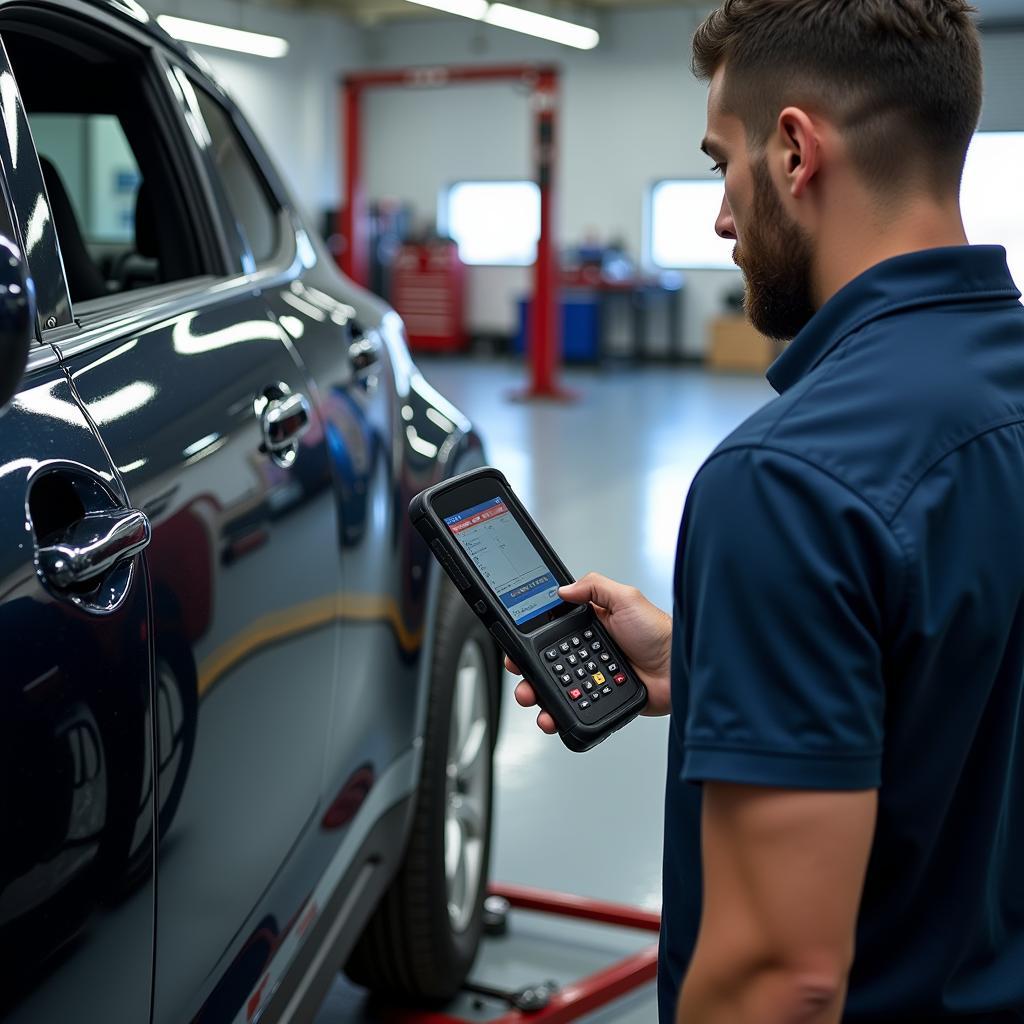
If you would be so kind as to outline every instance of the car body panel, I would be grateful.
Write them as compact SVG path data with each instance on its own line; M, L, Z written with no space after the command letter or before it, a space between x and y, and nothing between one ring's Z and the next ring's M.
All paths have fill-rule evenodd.
M43 503L27 511L28 495L47 480L77 475L104 488L110 507L124 504L115 474L64 373L48 349L37 350L18 395L0 416L0 519L5 527L0 546L0 631L6 649L0 680L0 751L5 836L0 874L0 950L7 979L1 994L11 1021L87 1020L144 1020L149 1015L154 922L151 687L147 588L139 557L120 606L109 614L90 614L41 579L34 561L35 547L46 537ZM97 986L93 978L118 977L119 984Z
M191 686L198 700L170 692L170 699L194 710L174 722L194 734L189 759L174 750L170 731L160 730L159 761L172 763L160 780L162 802L175 785L182 791L172 819L162 820L158 851L161 906L157 927L156 1021L191 1020L213 988L211 966L236 959L242 927L274 880L288 873L292 849L318 810L337 656L334 609L341 580L323 430L316 416L291 469L280 470L260 448L263 439L256 406L267 389L285 385L292 394L306 393L306 381L281 333L258 297L247 296L188 313L67 358L69 372L121 475L132 504L148 515L154 536L146 555L151 577L157 681L173 691ZM275 916L286 921L296 908L282 907Z
M411 496L439 479L484 463L481 442L466 419L427 384L408 355L401 321L385 304L347 281L303 222L269 160L229 99L204 74L201 62L155 27L131 0L37 0L39 5L89 18L143 46L166 82L187 145L189 110L174 69L185 67L220 97L282 206L282 246L268 265L256 267L198 142L191 152L222 248L227 273L140 292L138 299L42 333L63 361L67 393L105 459L111 487L149 517L153 540L138 564L148 584L147 683L155 713L147 719L153 757L147 821L157 818L157 913L132 956L156 955L126 991L154 988L154 1021L302 1020L352 946L400 862L419 774L440 574L405 513ZM309 399L311 420L292 467L281 467L262 452L258 403L266 388L282 386ZM90 990L123 985L70 945L66 964ZM44 287L59 295L63 265L51 255L30 265ZM19 1005L20 1021L58 1019L35 1011L38 990ZM17 207L23 233L31 215L31 191L24 184ZM143 1020L135 1011L99 1014L85 1019ZM69 644L68 657L89 648L86 639ZM0 467L10 454L5 433L0 441ZM5 176L22 174L8 159Z

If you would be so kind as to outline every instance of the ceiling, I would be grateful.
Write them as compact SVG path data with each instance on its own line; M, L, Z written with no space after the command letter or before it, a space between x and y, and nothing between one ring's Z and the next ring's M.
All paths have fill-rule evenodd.
M402 0L289 0L294 6L316 6L338 10L361 21L370 22L400 18L452 17ZM568 3L530 4L512 0L517 4L555 15L562 13L569 18L573 11L599 11L613 9L636 9L656 7L683 7L708 6L711 0L572 0Z
M332 9L367 24L384 20L409 19L428 17L453 17L403 0L269 0L275 6ZM561 14L571 19L573 12L640 9L657 7L710 8L716 0L564 0L550 0L539 3L528 0L511 0L517 4L556 15ZM1024 4L1019 0L973 0L983 19L997 21L1012 18L1019 21L1024 17Z

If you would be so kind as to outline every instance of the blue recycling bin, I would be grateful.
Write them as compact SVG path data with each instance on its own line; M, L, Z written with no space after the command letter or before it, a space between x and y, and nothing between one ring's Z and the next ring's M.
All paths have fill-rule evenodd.
M600 304L598 294L590 291L562 291L559 302L561 317L562 341L562 357L564 362L597 362L600 356ZM519 314L518 331L513 343L514 351L521 355L526 352L530 311L532 306L532 299L523 298L518 303Z

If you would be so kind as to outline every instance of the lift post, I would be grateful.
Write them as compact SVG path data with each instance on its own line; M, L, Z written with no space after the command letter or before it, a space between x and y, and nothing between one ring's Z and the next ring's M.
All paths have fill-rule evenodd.
M529 399L567 399L573 396L559 386L557 378L561 359L561 336L557 297L556 188L557 176L557 118L559 103L559 71L555 66L520 64L473 67L433 67L375 71L352 74L342 80L342 95L345 181L345 203L339 217L338 229L347 241L340 263L344 272L359 285L368 286L367 211L362 156L362 97L366 89L384 87L438 87L468 83L507 81L528 86L531 92L534 121L534 145L537 181L541 200L540 234L534 270L534 290L529 326L530 383L513 397Z

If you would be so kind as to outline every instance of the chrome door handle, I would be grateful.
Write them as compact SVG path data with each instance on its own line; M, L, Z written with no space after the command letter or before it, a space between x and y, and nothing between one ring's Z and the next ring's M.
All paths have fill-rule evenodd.
M307 432L311 424L310 403L302 393L296 393L283 398L269 401L262 414L262 421L266 448L271 452L278 452L293 446Z
M68 527L60 538L53 543L37 548L37 561L40 571L55 587L66 588L89 581L106 573L120 562L133 557L145 549L150 542L152 534L148 517L141 511L132 509L90 512Z

